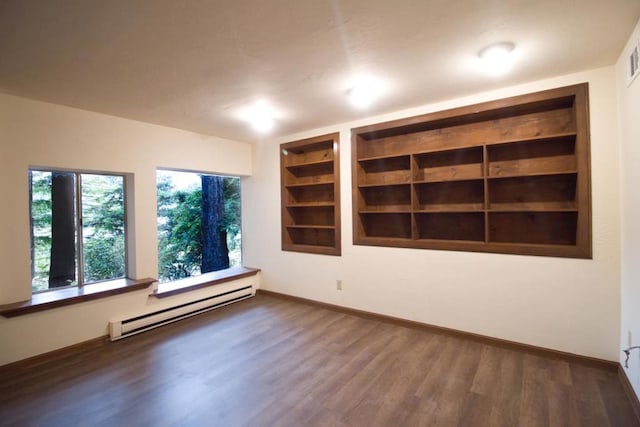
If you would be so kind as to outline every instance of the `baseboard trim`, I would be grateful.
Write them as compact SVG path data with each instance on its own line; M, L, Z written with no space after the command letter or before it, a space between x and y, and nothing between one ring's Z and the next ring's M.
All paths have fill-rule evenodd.
M0 377L4 377L16 372L36 368L40 365L56 359L61 359L68 356L86 351L89 351L104 347L109 343L108 336L105 335L51 351L13 362L0 366Z
M635 414L638 421L640 424L640 400L638 396L635 392L623 367L619 363L618 368L618 374L619 380L627 396Z
M304 298L263 289L257 289L258 294L274 297L316 306L343 313L394 324L401 326L424 330L434 333L449 335L467 339L502 348L519 351L555 359L559 359L594 367L612 372L618 372L619 363L602 359L565 352L526 344L459 330L385 315Z

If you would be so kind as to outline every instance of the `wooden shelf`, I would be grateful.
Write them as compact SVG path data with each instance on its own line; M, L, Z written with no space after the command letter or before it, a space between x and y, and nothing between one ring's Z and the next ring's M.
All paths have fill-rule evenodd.
M396 155L384 155L374 156L368 157L358 158L358 161L362 163L369 162L380 161L384 161L396 159L406 159L407 163L410 159L411 155L409 154L400 154Z
M410 188L411 182L389 182L389 183L382 184L384 183L368 184L358 184L358 188L364 189L383 188L388 188L394 186L406 186L406 188Z
M283 246L283 250L295 252L310 253L314 254L329 255L335 255L335 250L333 244L324 246L319 244L298 244L290 243Z
M324 229L331 230L335 229L335 226L321 225L287 225L286 228L291 229L319 229L317 230Z
M462 142L454 141L455 148L450 148L450 150L464 150L481 147L488 145L496 145L526 142L531 142L568 137L574 137L578 134L575 132L560 132L534 136L536 135L519 138L500 139L499 136L492 140L487 141L487 140L478 139L472 143L468 141L466 142ZM364 161L372 159L406 156L417 156L434 153L437 153L448 150L441 147L440 145L434 148L414 151L413 150L408 154L375 156L363 158L359 158L359 161Z
M448 179L421 180L415 180L411 182L414 184L426 184L443 183L447 183L465 181L483 181L485 178L481 176L480 177L472 178L467 178L459 177Z
M339 165L338 133L282 144L280 148L281 180L282 250L331 255L341 255L340 242Z
M331 157L331 159L326 159L314 161L307 162L305 163L291 164L284 166L288 169L294 169L311 168L320 166L321 167L329 167L333 169L334 161Z
M4 305L0 305L0 315L9 318L57 308L112 296L146 289L157 280L153 278L135 279L124 278L111 280L80 286L67 287L46 292L36 293L28 300Z
M411 213L411 211L410 206L406 206L406 208L388 208L384 207L379 209L373 210L372 209L366 210L362 210L358 211L358 213L367 214L375 214L396 213Z
M533 172L529 173L515 174L496 176L489 176L485 178L490 181L496 181L513 178L525 178L546 177L564 175L577 175L579 171L575 170L569 170L567 171L541 172Z
M423 239L419 238L414 241L418 244L428 244L436 246L437 244L442 245L444 241L444 243L449 242L466 245L475 245L478 249L485 244L484 240L476 240L454 239L445 239L447 240L439 239L429 239L427 238Z
M400 120L352 129L354 244L475 251L584 258L591 258L591 215L589 157L588 84L581 84Z
M320 182L298 183L289 184L285 184L284 187L289 189L294 188L314 187L315 186L332 186L336 183L333 181L320 181Z
M517 207L519 206L507 207L509 206L504 207L493 207L487 212L580 212L576 207L569 208L542 206L539 207L533 206Z
M579 133L571 131L573 132L566 132L550 133L542 135L532 136L523 138L511 139L498 139L491 141L485 141L485 145L486 144L497 146L504 144L518 143L525 142L534 142L543 141L551 139L556 139L568 137L576 137Z
M472 213L485 212L486 210L482 207L473 208L469 208L464 206L460 207L443 206L434 206L436 207L431 207L420 209L413 209L412 212L415 213Z
M285 205L286 208L295 208L316 207L321 207L325 206L332 207L336 204L332 201L318 201L316 202L312 201L312 202L290 203Z
M367 236L362 238L362 240L358 244L362 245L379 246L402 247L411 247L411 244L416 241L409 237L403 238L397 237L395 236L390 238L382 237L377 237Z

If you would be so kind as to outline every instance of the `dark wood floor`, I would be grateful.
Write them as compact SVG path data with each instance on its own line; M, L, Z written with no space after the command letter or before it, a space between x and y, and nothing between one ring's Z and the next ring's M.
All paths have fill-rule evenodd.
M268 296L261 296L114 343L101 344L24 369L3 373L0 379L0 426L414 426L637 426L636 421L615 373L482 344L456 337L412 329Z

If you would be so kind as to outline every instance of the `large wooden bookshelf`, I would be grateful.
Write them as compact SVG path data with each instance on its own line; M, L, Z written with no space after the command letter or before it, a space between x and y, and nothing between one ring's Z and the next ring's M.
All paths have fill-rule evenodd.
M352 129L352 152L353 222L354 244L450 250L474 251L581 258L591 258L591 206L588 101L588 84L581 84L359 128Z
M282 250L332 255L341 255L339 175L339 134L335 133L297 141L281 144L280 149L281 183L282 237Z

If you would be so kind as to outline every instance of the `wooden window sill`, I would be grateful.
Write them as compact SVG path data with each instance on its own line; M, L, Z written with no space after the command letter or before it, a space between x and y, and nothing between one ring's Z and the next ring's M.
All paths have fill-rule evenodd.
M8 318L15 317L65 306L125 293L145 289L157 280L152 278L147 278L136 280L125 278L85 285L82 287L73 287L50 291L34 294L30 300L4 305L0 305L0 315Z
M159 284L158 285L152 296L159 298L163 298L178 294L187 292L251 276L257 275L260 269L244 267L234 267L228 269L207 273L197 276Z

